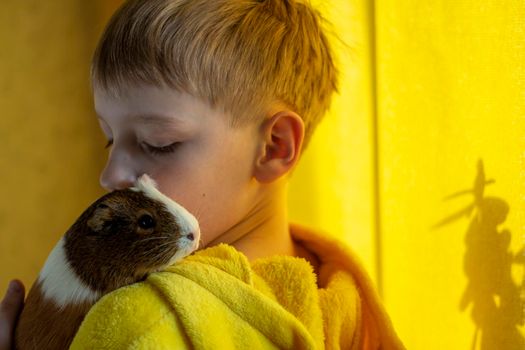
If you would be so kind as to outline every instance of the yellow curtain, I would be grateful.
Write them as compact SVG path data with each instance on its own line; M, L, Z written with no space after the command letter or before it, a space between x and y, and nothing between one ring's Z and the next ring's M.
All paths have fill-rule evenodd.
M525 270L525 4L522 0L490 1L459 0L435 1L397 0L357 1L315 1L353 50L338 49L344 71L344 88L327 119L323 121L293 179L290 197L290 218L325 230L349 242L361 257L379 289L396 328L409 349L525 349Z
M374 162L373 121L371 117L374 113L373 88L371 77L372 70L371 35L369 26L370 14L369 5L364 1L346 1L340 0L324 1L310 1L331 24L326 26L334 49L337 53L338 67L341 72L341 93L334 99L331 110L318 127L295 172L290 183L289 202L290 219L322 230L329 234L338 236L350 243L354 250L358 251L368 271L376 271L375 247L377 238L373 233L376 225L374 211L374 197L371 191L374 187Z

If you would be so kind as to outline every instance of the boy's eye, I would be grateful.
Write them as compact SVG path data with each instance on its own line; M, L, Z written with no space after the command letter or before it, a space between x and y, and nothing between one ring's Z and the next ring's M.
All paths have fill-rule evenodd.
M160 147L155 147L143 142L143 143L150 153L155 154L166 154L171 153L182 143L180 142L175 142L169 145Z

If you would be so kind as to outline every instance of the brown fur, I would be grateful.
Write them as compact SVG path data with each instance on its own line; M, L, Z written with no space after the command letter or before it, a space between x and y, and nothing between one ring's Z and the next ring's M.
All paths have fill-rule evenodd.
M178 248L174 241L180 238L180 229L164 206L141 193L127 189L112 192L101 198L85 211L82 215L66 234L65 246L68 260L81 281L95 290L105 294L120 287L140 280L145 277L145 272L165 264ZM155 218L156 224L155 228L145 230L137 225L137 221L142 214L147 214ZM170 241L173 243L168 246L162 244Z
M49 300L44 300L40 283L36 283L31 289L29 293L21 316L16 329L15 337L16 349L67 349L85 316L93 303L86 303L75 305L68 305L60 311L56 304Z
M88 288L102 296L118 288L143 280L148 274L166 265L179 249L176 242L181 236L180 228L173 216L161 202L152 199L143 193L127 189L114 191L103 196L86 209L66 233L64 239L64 253L66 259L77 278ZM61 308L52 301L43 298L42 283L36 282L30 290L15 333L16 349L67 349L86 314L94 303L86 302L65 305ZM156 224L151 227L141 227L139 223L143 215L150 215ZM57 286L67 291L70 285Z

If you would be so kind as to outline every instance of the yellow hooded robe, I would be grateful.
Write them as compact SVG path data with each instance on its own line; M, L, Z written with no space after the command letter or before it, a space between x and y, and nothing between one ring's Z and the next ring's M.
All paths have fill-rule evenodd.
M349 247L330 237L295 224L290 224L290 232L295 242L317 257L320 262L318 276L314 271L312 265L303 258L287 256L274 256L249 262L245 255L225 243L198 251L160 272L149 275L146 280L117 290L105 296L94 305L84 320L71 345L71 349L200 349L205 350L254 349L404 349L391 324L370 279Z

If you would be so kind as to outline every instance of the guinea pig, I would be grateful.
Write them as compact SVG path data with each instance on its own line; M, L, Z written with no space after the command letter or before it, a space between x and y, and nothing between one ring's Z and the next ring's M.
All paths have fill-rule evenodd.
M196 218L181 206L160 192L155 183L148 175L142 175L133 187L108 193L97 200L87 208L54 247L47 259L37 279L29 291L15 331L15 347L22 350L29 349L67 349L89 309L104 295L118 288L144 280L152 272L160 271L195 251L199 247L200 231Z

